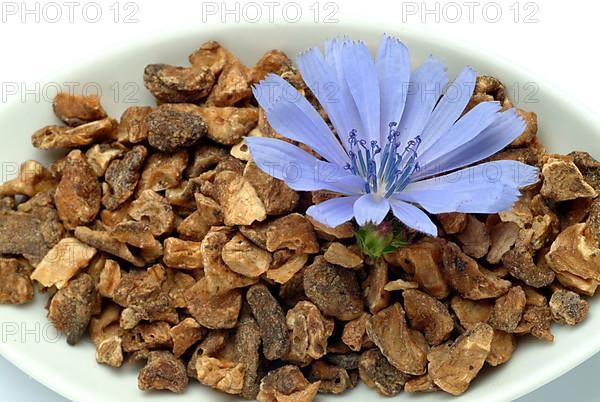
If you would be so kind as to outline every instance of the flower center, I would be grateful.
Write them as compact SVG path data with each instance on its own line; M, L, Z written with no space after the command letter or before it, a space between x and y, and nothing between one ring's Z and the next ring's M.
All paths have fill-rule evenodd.
M396 130L397 122L390 122L387 140L383 150L377 141L373 140L368 144L366 140L358 139L358 132L354 128L350 133L348 138L349 148L348 153L351 162L344 168L365 179L365 192L378 194L386 198L397 192L401 191L409 184L412 173L419 169L417 158L417 151L421 142L421 137L417 136L403 147L400 141L400 132ZM381 153L380 158L375 157Z

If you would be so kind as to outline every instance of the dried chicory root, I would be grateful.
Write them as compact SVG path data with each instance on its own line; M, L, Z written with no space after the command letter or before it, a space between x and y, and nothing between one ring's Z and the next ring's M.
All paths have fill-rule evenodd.
M318 393L341 394L355 387L359 379L382 395L440 390L456 395L465 392L482 367L508 363L520 338L528 335L552 342L551 324L576 325L586 318L588 302L600 283L600 163L582 151L567 156L546 154L537 134L536 114L520 111L527 124L526 132L492 159L524 160L540 168L543 181L524 190L514 209L497 214L444 213L433 217L440 234L436 239L413 232L403 233L401 248L386 249L398 233L392 231L385 245L371 243L367 233L360 239L385 257L375 260L362 252L350 223L331 228L305 215L308 207L335 196L324 191L298 192L258 169L242 140L246 136L281 138L269 125L252 95L251 86L270 72L281 76L305 94L310 94L293 63L281 51L269 51L250 69L217 42L207 42L190 56L191 68L156 64L147 66L143 79L160 106L128 108L118 122L108 117L98 98L57 95L53 110L66 125L44 127L32 135L34 147L69 150L47 169L35 161L24 162L18 177L0 186L0 304L24 304L34 298L34 284L50 295L48 320L74 345L87 334L95 344L98 363L120 368L126 361L144 360L138 379L140 389L182 392L192 380L222 392L260 401L312 401ZM493 77L479 76L468 109L490 99L511 107L502 83Z

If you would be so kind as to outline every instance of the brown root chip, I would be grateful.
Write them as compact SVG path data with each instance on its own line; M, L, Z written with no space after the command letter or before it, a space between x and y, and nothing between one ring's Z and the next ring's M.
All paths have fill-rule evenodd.
M517 343L516 339L514 335L503 331L495 330L492 341L490 352L486 359L486 363L492 366L497 366L508 362L516 349Z
M517 240L519 233L519 226L513 222L501 222L496 225L493 228L490 235L491 245L486 258L489 263L496 264L500 262L505 254L513 247Z
M109 210L114 211L132 196L139 179L143 164L147 156L148 152L144 146L138 145L124 155L123 159L118 159L111 162L106 171L105 178L106 183L102 200L103 205Z
M188 378L186 373L186 369L182 361L175 357L172 353L165 351L153 351L148 354L148 360L146 364L140 371L138 377L138 387L142 390L168 390L175 393L182 393L188 385Z
M210 92L215 82L215 76L209 68L192 68L180 67L164 64L149 64L144 71L144 83L146 87L160 102L171 103L195 102L207 96Z
M456 238L463 248L464 253L474 258L482 258L487 254L491 243L490 236L484 223L480 221L472 215L467 215L467 224L464 230L456 236Z
M281 359L288 351L290 344L286 323L286 319L285 314L279 303L272 295L266 286L262 285L254 285L248 291L246 295L246 299L252 311L252 313L260 329L263 345L263 353L266 359L271 360Z
M201 383L210 387L228 394L237 395L241 393L244 386L244 373L245 369L243 364L232 362L226 359L210 357L206 355L198 356L195 368L197 375L197 380Z
M235 60L225 66L218 79L216 84L208 98L206 104L213 106L233 106L238 102L251 96L252 92L249 84L248 73L248 68L242 65L239 61Z
M65 92L61 92L56 95L53 100L53 110L56 116L69 126L74 127L98 120L105 119L107 115L100 102L100 98L96 95L84 96L79 96L71 94Z
M182 148L193 146L198 140L206 135L208 129L205 121L200 117L193 113L163 108L160 108L146 115L144 122L148 131L148 141L151 146L156 149L163 152L174 152Z
M139 198L132 202L128 210L128 214L136 221L143 222L148 224L151 232L154 236L160 236L168 233L173 230L175 223L175 215L171 206L162 196L151 190L145 190L140 194Z
M96 301L96 292L92 278L86 274L82 274L68 283L68 285L56 293L51 301L48 314L49 319L57 330L63 333L67 336L67 342L71 345L78 343L86 332L92 315L94 305Z
M116 159L122 157L127 150L125 147L117 143L111 144L97 144L89 148L85 155L86 160L88 164L97 176L100 177L104 176L107 169L111 162Z
M354 230L352 222L347 222L338 226L334 228L325 225L317 221L308 215L307 218L314 228L316 233L320 238L328 240L341 239L348 239L354 237Z
M172 339L169 331L170 327L168 323L161 321L155 321L157 322L146 323L142 323L129 330L125 331L123 338L123 350L126 352L142 352L154 349L172 349Z
M230 240L226 233L218 232L211 232L206 235L201 244L201 253L203 257L203 264L208 288L211 293L222 293L234 289L247 287L257 282L257 278L249 278L239 274L229 269L222 258L222 251L225 245Z
M253 317L245 311L240 318L236 331L232 338L235 360L244 366L244 375L243 386L239 396L246 399L255 399L259 391L260 382L259 371L261 368L261 356L260 352L261 340L261 335L259 327Z
M339 265L349 269L357 268L361 266L363 262L363 258L352 250L342 244L338 242L333 242L328 248L324 254L325 260L332 264Z
M262 249L252 243L241 234L237 234L223 247L222 254L222 259L232 271L247 277L255 278L260 276L268 270L272 260L271 254L265 250Z
M443 268L445 277L452 287L458 291L462 297L469 299L476 300L499 297L507 292L512 284L508 281L498 278L490 272L479 266L477 262L462 252L456 244L448 243L444 249L443 256Z
M274 49L266 52L251 70L250 77L250 81L253 83L257 83L265 78L268 73L273 73L281 76L293 85L297 87L304 84L297 69L291 59L286 54L279 50Z
M394 367L406 374L413 375L420 375L425 373L427 362L427 345L425 340L419 332L410 329L406 321L404 309L397 303L393 305L373 316L367 323L366 329L370 339L374 342L382 353Z
M266 274L267 279L274 281L275 283L284 284L288 283L296 274L300 272L307 262L308 260L308 254L295 254L286 261L281 265L276 268L272 268L267 271Z
M94 220L100 210L101 202L101 187L99 182L95 173L82 154L78 149L70 153L67 157L62 172L62 176L55 193L55 202L58 214L67 229L73 229L78 226L86 225Z
M113 260L107 259L101 272L98 283L97 288L101 296L109 298L113 298L115 291L119 284L121 280L122 275L120 266L117 262Z
M254 162L250 161L246 166L243 174L245 178L252 186L256 191L259 197L264 204L267 215L281 215L292 212L296 207L299 200L299 196L297 192L288 187L286 183L280 180L274 178L261 170Z
M173 354L177 357L181 357L191 346L195 344L205 336L206 331L195 319L188 317L175 326L170 329L170 334L173 341Z
M444 213L437 215L437 217L442 226L443 229L446 234L455 234L463 232L467 226L467 214L461 213L455 212L457 213Z
M152 107L140 106L133 106L126 109L121 116L119 125L113 137L118 141L124 143L128 142L134 144L140 143L146 140L148 136L148 131L145 122L145 117L154 110Z
M151 154L147 160L140 178L136 193L140 194L145 190L149 189L158 192L166 190L178 186L182 180L183 172L187 165L188 158L188 154L185 150L181 150L172 154L159 153Z
M398 395L402 390L409 377L392 365L384 355L378 349L372 349L361 354L359 365L359 372L360 378L368 387L376 389L378 393L384 396L390 397Z
M242 298L241 293L237 290L231 290L218 294L211 293L208 286L207 279L203 278L187 290L184 294L187 304L187 308L195 319L203 326L210 329L228 329L236 326L242 303Z
M24 304L33 300L34 294L33 284L29 276L29 271L26 266L15 259L0 258L0 278L3 278L0 282L0 304Z
M547 306L527 306L524 313L520 324L515 330L515 334L524 334L529 333L537 338L548 342L552 342L554 338L551 332L552 314L551 309Z
M419 392L422 393L435 391L440 390L433 382L429 374L424 375L420 376L409 379L404 386L404 391L408 393L415 393Z
M510 145L512 147L519 147L524 146L532 142L535 138L537 134L538 128L537 115L533 112L529 112L522 109L516 109L518 115L526 122L526 127L523 133L513 141Z
M214 167L229 154L225 148L212 144L200 142L190 153L191 159L190 163L185 173L187 177L193 178L199 176Z
M281 249L287 248L301 253L314 254L319 252L320 248L313 228L309 221L304 216L294 213L274 220L268 227L266 235L266 245L268 250L272 252Z
M434 298L420 291L412 289L403 292L404 304L407 316L412 327L423 332L427 341L431 345L438 345L447 339L454 329L454 321L450 315L446 306Z
M442 345L437 349L430 352L428 356L429 364L429 374L435 384L443 390L453 395L459 395L465 392L468 388L471 382L482 368L490 351L494 332L490 326L484 323L480 323L457 339L455 342L448 346Z
M589 307L589 303L581 298L577 293L564 290L558 290L552 294L549 304L554 320L562 324L575 325L581 322L587 314Z
M215 41L209 41L204 43L201 47L194 51L189 57L190 64L196 68L203 68L207 67L212 71L215 76L219 76L225 65L235 57L230 52Z
M36 161L30 160L21 164L19 172L16 178L12 179L0 184L0 196L7 196L24 195L30 197L32 197L41 192L49 190L55 187L56 184L51 174L43 165Z
M116 122L110 118L104 118L104 119L91 122L72 128L54 125L45 127L35 132L32 136L32 143L34 147L43 150L47 150L84 147L108 138L116 126Z
M554 271L559 273L564 272L578 276L585 279L592 279L595 281L600 281L600 247L584 235L586 224L583 223L570 226L559 235L552 244L550 250L546 256L546 260L548 264Z
M258 119L258 112L256 108L248 107L241 108L235 107L199 107L195 112L202 117L208 126L207 137L217 143L231 146L237 143L256 126Z
M536 288L540 288L548 285L554 281L555 275L553 271L541 264L536 265L533 260L533 258L529 251L522 248L516 248L504 254L502 261L505 267L507 267L511 275L516 278L521 280L528 285Z
M510 289L507 294L497 299L491 316L489 322L490 325L495 329L510 333L516 329L521 320L526 304L526 294L520 286L515 286Z
M308 379L313 382L320 382L319 392L321 393L337 395L355 387L357 380L356 376L351 377L346 369L329 364L325 361L319 360L311 364Z
M257 397L257 402L312 402L316 396L320 386L320 382L310 383L304 376L297 366L288 365L270 372L262 379L260 386L260 391Z
M473 301L456 296L454 296L451 301L451 306L459 321L462 327L468 330L472 328L480 322L487 322L490 318L493 312L493 306L491 302L487 301Z
M369 320L371 315L367 313L363 313L363 315L357 319L347 322L344 327L341 339L343 343L349 347L353 351L358 352L362 350L365 345L369 340L366 331L366 325Z
M412 244L406 247L402 247L391 253L385 254L384 257L392 267L400 267L406 272L414 274L414 281L416 282L431 295L439 299L445 298L450 292L450 288L446 282L442 270L442 253L445 245L445 241L438 239L423 239Z
M285 357L285 360L295 362L302 365L306 365L314 359L316 360L321 358L327 353L328 341L334 330L334 322L322 316L318 308L312 303L305 301L300 301L296 306L287 312L286 322L289 333L289 338L291 339L289 351Z
M125 243L120 242L111 236L108 232L100 231L95 231L87 227L77 227L74 232L75 237L80 241L88 245L97 249L121 258L126 261L138 267L142 267L145 266L145 262L140 258L132 254L130 250Z
M364 311L364 307L358 282L354 272L341 267L329 264L321 257L316 257L313 263L305 269L304 276L304 289L307 297L327 316L331 316L343 321L349 321L360 317Z
M201 244L197 242L186 241L175 238L167 238L164 242L164 255L163 260L166 266L171 268L191 270L198 269L203 267L203 261L201 251Z
M384 259L375 261L366 280L362 283L363 295L364 301L370 312L374 314L389 306L390 300L390 294L384 289L388 282L388 266Z
M124 359L122 347L122 338L117 335L109 335L111 336L106 336L99 340L96 346L96 360L98 364L105 364L112 367L118 368L122 366Z
M250 225L256 221L262 221L266 219L266 210L256 191L244 177L231 171L224 171L217 174L214 182L217 194L217 200L223 209L224 219L224 223L229 226L234 225Z
M542 169L542 174L544 178L542 187L540 193L545 197L557 201L563 201L572 200L578 198L593 198L597 196L597 192L585 181L581 173L575 164L569 159L549 156L545 162Z
M32 280L39 282L42 286L47 287L55 286L59 289L63 288L82 268L86 267L96 253L96 249L85 244L74 238L64 238L58 244L53 247L38 265L31 276Z

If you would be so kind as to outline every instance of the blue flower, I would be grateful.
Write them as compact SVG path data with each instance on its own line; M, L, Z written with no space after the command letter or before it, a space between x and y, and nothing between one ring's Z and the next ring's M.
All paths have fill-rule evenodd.
M526 125L513 108L502 112L499 102L482 102L463 115L474 89L477 73L467 66L450 86L444 64L431 57L411 73L408 49L396 38L383 36L375 61L364 43L342 38L327 41L325 56L315 47L297 57L299 70L329 118L335 133L305 97L281 77L270 74L254 88L254 93L272 128L288 139L304 144L318 154L320 158L286 141L272 138L246 137L252 158L261 169L299 191L329 190L343 195L308 208L307 214L323 224L333 227L355 218L359 225L382 222L390 210L402 222L409 227L433 236L437 236L437 228L424 211L434 214L449 212L494 213L510 209L520 195L519 188L538 182L538 169L515 161L502 160L471 166L503 149L524 131Z

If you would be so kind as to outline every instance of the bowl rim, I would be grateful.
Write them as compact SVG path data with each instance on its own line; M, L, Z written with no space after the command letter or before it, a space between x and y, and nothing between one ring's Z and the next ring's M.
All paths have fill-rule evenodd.
M344 16L344 22L339 24L351 30L374 31L373 25L374 21L382 28L388 29L395 36L429 42L435 42L445 48L452 49L461 54L474 53L476 58L484 57L494 62L500 70L516 72L523 77L537 83L544 88L544 93L550 98L562 99L561 106L566 113L573 115L592 126L600 127L600 117L586 105L577 103L576 99L567 92L546 80L538 77L526 67L518 64L499 54L451 36L422 28L409 26L393 26L387 21L375 21L354 16ZM257 28L265 28L273 23L268 22L248 23L220 23L207 21L200 27L182 27L152 36L135 38L131 41L62 70L55 69L45 73L42 78L52 77L52 81L90 69L95 63L104 59L113 59L125 54L132 49L138 50L151 45L160 47L165 44L194 35L202 36L211 31L222 32L230 29ZM69 387L67 382L52 383L44 371L44 367L38 367L26 359L23 359L18 349L11 348L9 344L0 341L0 354L16 367L51 390L68 399L79 402L88 402L86 399L89 395L80 391L78 387ZM514 385L509 393L510 400L514 400L534 391L547 384L579 365L600 351L600 336L592 346L572 353L568 361L554 367L546 376L535 376L535 380L527 382L527 386ZM0 116L10 115L12 109L21 103L15 98L4 104ZM318 29L320 25L302 20L294 24L294 29L303 28ZM380 29L382 34L387 31ZM322 45L315 42L315 46ZM290 55L293 59L296 55Z

